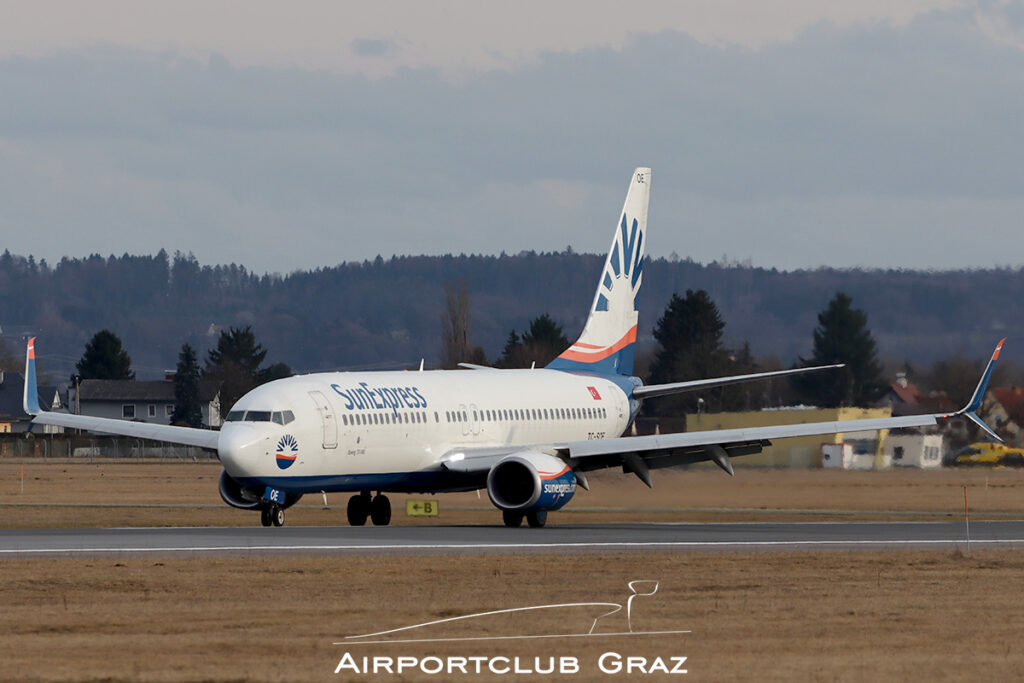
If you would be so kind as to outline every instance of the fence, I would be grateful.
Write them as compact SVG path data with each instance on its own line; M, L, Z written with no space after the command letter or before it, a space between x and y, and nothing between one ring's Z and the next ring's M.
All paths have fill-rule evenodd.
M132 438L108 436L73 436L65 434L37 435L12 434L0 436L0 458L38 457L43 458L136 458L143 459L216 460L216 452L193 446L177 445Z

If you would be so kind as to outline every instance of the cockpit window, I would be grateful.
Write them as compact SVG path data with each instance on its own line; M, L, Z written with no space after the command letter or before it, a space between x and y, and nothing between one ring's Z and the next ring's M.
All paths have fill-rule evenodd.
M230 411L226 417L224 422L242 421L244 416L244 411Z
M248 422L271 422L271 411L247 411L244 420Z
M280 425L284 425L283 416L280 411L276 411L272 413L271 421L275 423Z
M283 418L283 424L286 425L294 421L295 417L292 411L287 410L282 412Z

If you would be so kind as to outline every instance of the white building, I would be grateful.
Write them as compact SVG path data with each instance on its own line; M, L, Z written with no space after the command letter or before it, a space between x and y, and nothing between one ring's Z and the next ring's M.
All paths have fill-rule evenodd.
M911 467L925 469L941 468L942 464L943 446L943 436L939 434L913 435L894 435L890 434L884 445L886 455L894 467Z

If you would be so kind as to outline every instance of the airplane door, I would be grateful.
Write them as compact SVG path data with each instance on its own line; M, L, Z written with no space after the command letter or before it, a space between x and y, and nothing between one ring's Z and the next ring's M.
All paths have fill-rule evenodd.
M470 425L470 431L474 436L480 433L480 423L478 420L477 407L475 404L471 404L469 413Z
M323 428L323 447L327 449L332 449L337 447L338 441L336 416L330 403L321 391L312 391L308 393L314 401L321 416Z
M462 427L462 435L466 437L469 433L469 425L468 421L471 417L466 409L465 404L459 404L460 417L465 415L465 419L460 420Z

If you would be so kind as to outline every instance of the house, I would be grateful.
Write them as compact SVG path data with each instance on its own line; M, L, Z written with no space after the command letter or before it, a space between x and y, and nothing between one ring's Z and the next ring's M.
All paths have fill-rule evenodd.
M173 381L163 380L156 381L108 380L87 379L81 381L76 395L73 387L70 396L71 411L95 417L131 420L161 424L170 424L175 402ZM220 412L220 387L212 381L200 381L200 400L203 426L218 427L222 424Z
M890 407L894 417L901 416L954 412L958 407L948 397L944 392L925 392L908 380L906 374L901 372L896 374L896 380L890 384L888 391L878 403L879 407Z
M1009 443L1016 446L1024 446L1024 436L1021 431L1024 426L1024 389L1014 387L1010 388L992 388L987 393L982 408L982 414L986 415L992 427Z
M0 371L0 433L25 433L28 429L31 418L23 409L24 379L21 374ZM38 387L38 398L40 405L48 409L62 409L63 405L60 394L56 386L51 385ZM33 428L33 432L42 434L63 433L64 429L50 425L38 425Z

